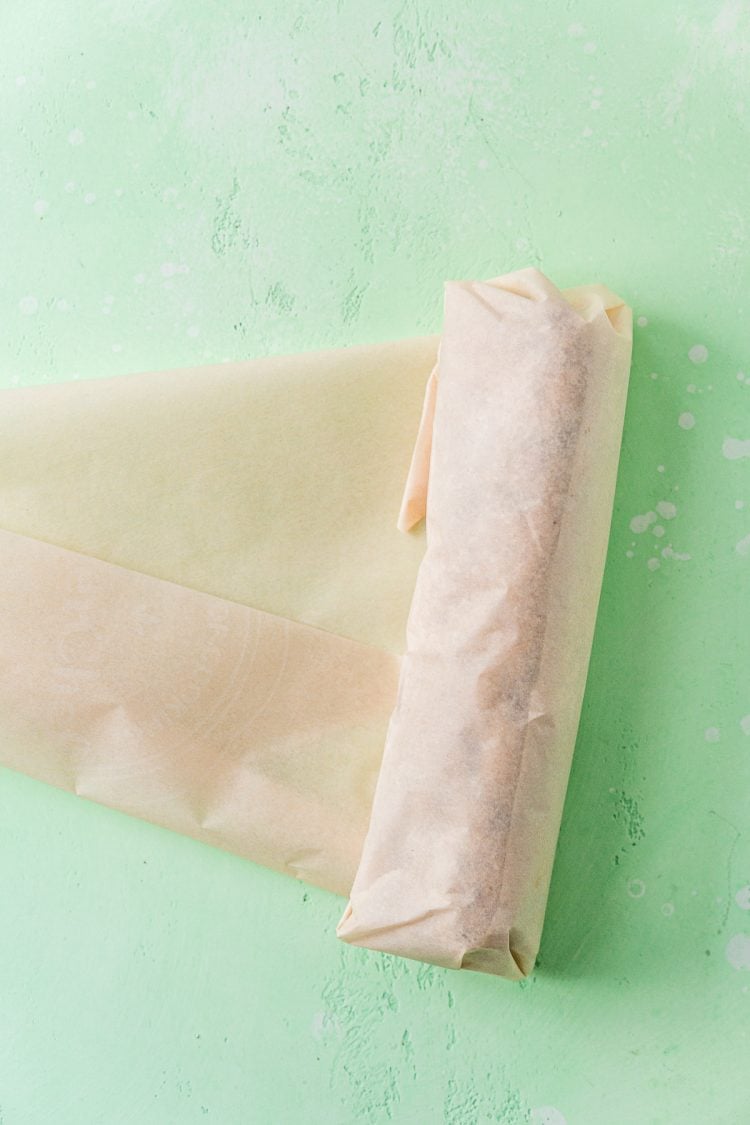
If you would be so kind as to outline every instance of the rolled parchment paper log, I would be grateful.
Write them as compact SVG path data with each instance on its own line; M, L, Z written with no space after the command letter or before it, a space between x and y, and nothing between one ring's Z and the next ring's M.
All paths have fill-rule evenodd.
M419 569L407 624L407 643L363 853L338 936L347 942L448 967L473 969L517 979L532 971L537 953L591 648L609 532L631 354L631 309L602 285L561 291L533 268L485 282L448 282L445 287L444 326L437 364L429 380L398 526L405 532L426 514L427 548Z

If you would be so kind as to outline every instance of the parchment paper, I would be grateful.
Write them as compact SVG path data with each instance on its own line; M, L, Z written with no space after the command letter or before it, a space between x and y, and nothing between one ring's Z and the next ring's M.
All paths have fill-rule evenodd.
M603 286L561 292L534 269L490 281L447 283L444 335L361 347L0 392L0 763L337 892L353 896L338 931L345 940L442 964L518 976L531 970L537 946L591 642L609 525L630 354L629 310Z
M391 719L365 847L349 903L336 932L346 941L448 967L475 969L514 978L530 973L536 957L589 658L608 539L631 353L631 315L620 299L599 285L563 293L533 269L486 282L448 282L445 291L445 319L437 366L430 379L400 517L404 530L426 513L427 543L410 611L396 707Z
M0 582L0 763L344 894L349 892L361 849L389 715L394 704L405 623L425 536L401 535L395 524L428 374L436 358L437 336L385 344L0 392Z

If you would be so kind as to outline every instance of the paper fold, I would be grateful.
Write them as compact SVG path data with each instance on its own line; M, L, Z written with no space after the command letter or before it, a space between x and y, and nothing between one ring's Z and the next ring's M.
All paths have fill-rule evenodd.
M0 391L0 647L0 763L345 895L349 891L360 853L404 643L405 623L424 537L403 537L394 524L428 375L435 362L437 337L172 371Z
M0 531L0 713L3 718L2 763L46 782L233 852L345 895L349 889L364 835L389 712L395 701L399 658L381 649L5 531Z

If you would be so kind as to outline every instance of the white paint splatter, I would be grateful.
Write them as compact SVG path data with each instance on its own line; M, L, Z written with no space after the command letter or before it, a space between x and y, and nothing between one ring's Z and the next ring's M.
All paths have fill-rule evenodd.
M122 351L122 345L119 343L114 343L111 347L112 353L118 353Z
M652 372L649 377L653 380L657 380L659 376L657 372Z
M647 562L647 566L650 571L654 571L658 569L661 565L660 560L656 557L650 557Z
M750 736L750 713L740 720L740 726L742 730L745 735Z
M686 386L687 393L694 394L696 390L696 385L694 384L690 384Z
M631 548L625 552L627 558L633 558L634 556L634 552Z
M695 344L689 350L688 357L692 363L697 364L705 363L708 357L708 350L703 344Z
M735 550L738 555L745 557L750 555L750 533L736 544Z
M662 549L661 554L663 558L668 558L679 561L690 561L693 557L688 553L682 553L674 551L671 545L668 545Z
M693 414L689 412L682 412L678 419L678 425L682 428L686 430L692 429L695 424L695 418Z
M750 910L750 885L745 885L738 890L735 895L735 903L743 910Z
M711 30L716 40L726 55L732 57L744 48L742 30L738 25L745 11L745 5L742 0L729 0L722 7L711 23Z
M68 135L68 140L71 145L75 146L79 146L83 144L85 140L85 136L83 131L81 128L75 127Z
M677 116L683 105L687 94L693 87L695 83L695 75L688 70L681 74L677 74L671 86L666 92L664 116L665 123L671 128L674 124Z
M578 38L584 35L585 27L579 23L573 23L568 28L568 36L572 38Z
M661 517L667 520L673 519L677 514L677 509L675 505L668 501L659 501L656 506L656 510Z
M95 80L88 80L85 85L86 90L92 90L96 87L96 83Z
M662 905L661 910L662 914L666 917L671 917L674 913L674 906L672 902L667 902Z
M18 75L15 80L17 87L22 87L26 84L27 80L26 76L22 75Z
M742 371L738 371L736 377L739 382L744 382L745 380L745 373Z
M657 517L655 512L650 511L641 515L637 515L632 518L629 525L632 532L641 533L646 531L650 525L656 521Z
M585 44L583 48L584 52L588 54L592 54L596 52L597 48L596 43L590 41Z
M637 319L637 325L640 327L646 327L648 324L648 318L644 316L639 316Z
M627 893L631 898L638 899L644 896L646 889L644 881L640 879L636 878L630 880L627 886Z
M726 957L730 965L736 970L750 970L750 935L737 933L728 941L725 951Z
M665 533L665 529L662 525L656 524L651 529L653 535L660 539Z
M557 1108L548 1105L533 1108L531 1112L531 1116L530 1120L533 1125L567 1125L567 1121L565 1117Z
M187 330L187 336L194 338L198 336L200 331L199 327L196 325L190 325Z
M658 465L656 470L660 473L664 473L665 471L665 466L663 465Z
M38 301L36 297L31 295L22 297L18 304L19 311L24 315L34 315L38 310Z
M76 181L67 181L64 186L64 190L69 194L74 192L76 187Z
M738 460L743 458L750 457L750 439L744 440L731 437L726 437L723 442L722 449L723 456L729 460Z
M49 208L49 202L41 199L35 202L33 206L34 213L39 217L43 217Z
M133 280L137 284L142 284L145 282L146 276L144 273L140 273L135 275Z
M711 743L716 743L720 741L720 730L716 727L708 727L704 733L705 741Z
M739 499L736 500L734 505L736 510L741 510L744 508L745 504L744 500Z
M185 274L189 272L189 267L184 264L178 264L170 262L166 262L161 265L160 269L161 275L167 278L180 274Z
M89 192L84 195L84 203L87 205L91 205L96 202L96 194L92 192Z

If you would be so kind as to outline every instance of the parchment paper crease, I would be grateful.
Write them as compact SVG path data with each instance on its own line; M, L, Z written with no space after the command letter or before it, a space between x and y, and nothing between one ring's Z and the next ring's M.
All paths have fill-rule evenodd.
M562 293L534 269L490 281L447 283L444 334L385 344L0 392L0 764L247 857L352 898L338 932L345 940L443 964L517 976L530 970L536 952L591 643L609 525L630 354L629 309L600 285Z

